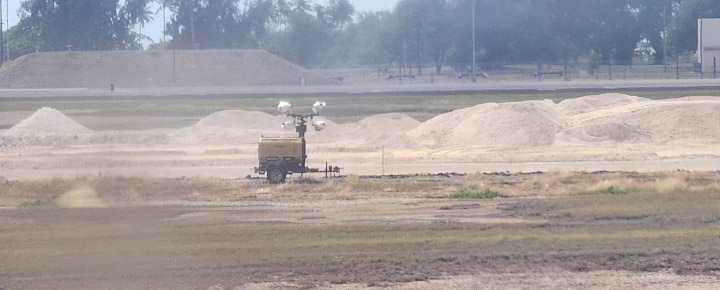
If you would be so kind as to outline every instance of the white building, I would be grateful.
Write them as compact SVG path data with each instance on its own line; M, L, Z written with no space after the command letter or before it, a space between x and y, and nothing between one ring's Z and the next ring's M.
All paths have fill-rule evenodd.
M698 19L698 60L704 73L712 73L716 64L717 70L720 74L720 18L714 18L712 19Z

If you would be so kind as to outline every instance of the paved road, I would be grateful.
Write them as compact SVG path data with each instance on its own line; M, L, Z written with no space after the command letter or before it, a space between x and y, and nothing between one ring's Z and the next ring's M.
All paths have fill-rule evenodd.
M230 96L245 95L327 95L350 94L429 93L445 94L475 92L509 91L589 90L633 89L656 88L673 88L720 89L720 80L714 79L685 79L683 80L635 80L561 81L504 82L484 81L476 83L407 84L359 85L307 86L259 86L237 87L182 87L160 88L119 88L111 93L109 88L103 89L0 89L0 98L35 97L117 97L150 96L154 97L226 95Z

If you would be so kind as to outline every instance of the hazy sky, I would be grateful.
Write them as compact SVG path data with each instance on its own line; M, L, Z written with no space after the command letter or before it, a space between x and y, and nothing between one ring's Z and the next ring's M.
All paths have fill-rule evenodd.
M349 0L355 7L357 12L391 10L399 0ZM3 20L3 30L7 29L7 23L12 26L18 23L18 17L17 12L19 8L21 0L0 0L3 4L2 6L3 12L2 16ZM155 20L146 26L143 33L151 37L156 42L162 39L162 13L155 16ZM328 0L312 0L313 3L321 4L325 5ZM9 5L9 21L5 19L6 17L6 5ZM150 8L154 11L158 8Z

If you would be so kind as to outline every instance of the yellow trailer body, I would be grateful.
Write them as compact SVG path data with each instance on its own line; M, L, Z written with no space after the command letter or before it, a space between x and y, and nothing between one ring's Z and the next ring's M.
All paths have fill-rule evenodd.
M283 160L291 160L298 161L303 160L303 142L301 138L261 138L259 145L259 157L260 161Z

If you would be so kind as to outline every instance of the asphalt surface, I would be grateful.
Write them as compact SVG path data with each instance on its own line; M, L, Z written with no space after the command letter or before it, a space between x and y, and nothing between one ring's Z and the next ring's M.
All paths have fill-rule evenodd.
M598 80L564 81L498 82L487 80L483 80L476 83L430 83L367 85L292 86L259 86L237 87L177 87L155 88L125 88L119 87L112 91L108 88L54 88L32 89L0 89L0 98L49 97L125 97L140 96L161 97L184 96L212 96L223 95L234 96L251 95L255 96L262 95L342 95L385 94L452 94L500 91L508 92L529 91L580 90L603 90L659 88L678 89L720 89L720 79L691 79L673 80Z

